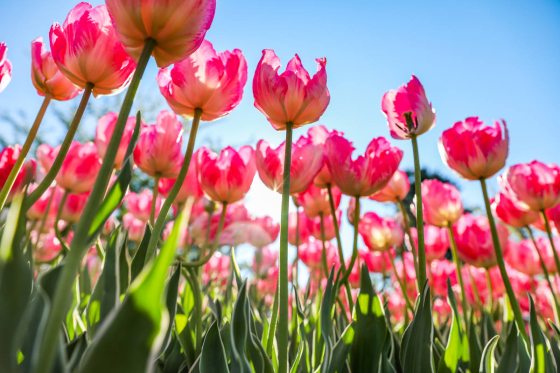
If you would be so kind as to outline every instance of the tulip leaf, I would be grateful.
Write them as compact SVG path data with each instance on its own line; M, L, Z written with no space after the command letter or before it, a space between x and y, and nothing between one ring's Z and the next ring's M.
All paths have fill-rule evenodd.
M519 334L516 323L512 322L510 326L504 349L496 372L500 373L523 372L528 371L528 363L530 361L526 350ZM525 369L522 370L523 361L525 361ZM520 342L521 339L521 346Z
M415 316L405 331L402 341L401 348L401 363L404 372L434 372L433 353L433 329L431 305L429 285L426 283L417 303L415 312Z
M147 223L144 233L143 237L140 243L132 260L131 267L131 281L133 281L140 273L144 267L147 261L147 248L151 237L152 229L149 223L148 225Z
M229 372L229 366L228 368L224 347L218 326L217 321L214 321L206 334L202 348L199 366L200 373Z
M231 343L231 352L232 356L231 367L232 372L237 372L248 373L252 371L250 365L250 364L245 352L249 332L248 319L245 310L245 305L247 301L246 282L243 282L238 294L238 298L235 303L232 316L232 321L230 333Z
M531 342L531 361L530 370L531 372L548 373L556 372L557 370L556 363L553 356L549 340L547 339L538 323L533 300L531 296L529 296L530 302L530 320Z
M469 358L468 343L465 337L458 311L456 300L451 285L449 278L447 281L448 293L448 301L452 309L452 321L447 343L443 356L439 363L438 372L456 372L461 363L468 363Z
M350 358L351 371L378 371L384 350L384 344L388 333L386 321L382 304L372 285L367 267L364 264L361 269L361 282L360 291L354 309L354 321L352 322L354 333Z
M173 329L175 317L177 309L178 290L181 271L181 266L179 263L176 267L167 285L166 298L166 306L170 321L162 342L161 355L169 345L171 338L171 334Z
M333 327L333 323L334 303L336 299L337 279L334 279L334 267L331 271L327 281L327 285L323 295L320 312L320 327L321 335L324 341L325 349L323 358L322 371L327 371L332 355L332 350L334 346Z
M354 338L355 334L355 326L352 324L348 325L335 345L333 350L332 355L331 361L329 366L328 373L344 372L348 355L353 345Z
M482 353L480 369L479 370L480 373L494 373L495 369L496 363L494 356L494 352L499 341L499 335L494 335L496 336L492 337L486 345Z
M185 213L181 212L175 222L170 236L164 244L159 254L153 261L149 263L131 285L123 302L118 308L114 309L98 331L92 342L84 354L79 372L142 372L149 370L156 353L160 350L163 331L165 331L169 321L164 299L165 291L165 285L170 266L174 258L179 236L186 226Z

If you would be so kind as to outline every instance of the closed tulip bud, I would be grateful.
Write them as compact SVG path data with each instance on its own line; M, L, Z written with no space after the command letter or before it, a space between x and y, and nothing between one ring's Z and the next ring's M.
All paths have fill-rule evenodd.
M470 117L462 121L457 122L450 128L443 132L439 141L439 150L444 163L462 177L468 180L479 180L491 177L504 167L508 154L509 142L507 126L504 120L496 121L493 126L486 125L477 117Z
M424 237L426 260L429 262L444 257L449 247L449 240L447 230L431 225L426 225L424 228ZM418 246L417 228L413 227L409 229L415 245L413 249L417 252Z
M322 189L311 183L308 188L303 192L296 195L298 203L303 209L306 214L310 219L321 215L327 216L331 214L329 196L326 189ZM341 191L335 187L331 189L333 197L333 202L336 210L340 204L341 198Z
M217 202L228 203L230 204L241 200L249 190L256 172L255 156L255 152L251 146L242 146L238 151L228 146L217 154L204 147L198 156L199 172L199 181L202 189L209 198Z
M21 145L15 145L6 147L0 151L0 188L3 187L17 160L21 151ZM24 163L24 164L18 173L9 194L8 198L9 200L27 184L34 180L36 168L36 163L34 160L30 160Z
M422 190L423 212L423 216L426 223L440 227L446 227L454 224L463 214L463 206L460 193L456 187L449 183L442 182L436 179L429 179L423 181L421 186Z
M145 173L153 177L164 178L173 178L177 177L183 161L183 156L181 147L182 139L183 127L176 115L164 110L159 113L155 124L143 126L133 153L135 164Z
M135 62L127 53L118 38L105 5L93 7L88 3L82 2L75 6L69 13L63 25L56 23L51 27L49 35L52 57L62 73L71 81L80 88L85 88L87 84L93 84L93 92L94 96L113 94L120 92L129 84L136 66Z
M109 112L100 118L96 128L95 141L100 157L104 157L116 124L118 116L116 112ZM136 117L129 117L126 123L124 130L115 159L115 163L114 165L116 169L121 169L128 146L132 138L136 123ZM145 125L143 122L141 125Z
M323 156L320 150L320 146L313 143L310 138L306 136L301 136L292 146L292 154L290 168L290 194L300 193L307 189L322 166ZM270 189L282 194L284 164L285 142L282 143L276 148L271 147L265 140L260 140L257 144L256 161L259 175L264 184Z
M262 52L262 57L257 66L253 82L253 92L255 100L254 106L261 111L276 130L285 130L288 124L295 128L318 121L330 102L330 95L327 87L326 58L316 59L319 68L312 78L303 66L298 54L288 63L285 72L278 74L281 65L279 59L273 50L266 49Z
M529 163L511 166L500 179L501 185L523 206L534 211L542 211L555 206L560 202L560 166L553 164L545 164L536 160Z
M12 70L12 66L11 62L7 58L7 47L4 42L0 42L0 93L4 90L11 81Z
M382 101L382 109L387 119L391 135L394 139L408 139L412 136L418 136L430 130L435 124L436 117L435 112L427 98L423 86L414 74L409 82L395 90L391 90L384 94Z
M382 217L373 212L367 212L361 219L358 227L358 231L367 247L372 251L385 251L391 248L400 246L402 244L404 235L401 225L394 219Z
M496 264L496 257L491 236L490 228L486 217L468 214L464 214L453 226L453 231L456 241L458 254L461 259L474 266L487 268L492 267ZM500 224L496 224L500 241L502 247L506 247L508 243L508 231L506 227Z
M247 65L242 53L239 49L217 53L210 42L204 41L197 51L185 59L177 63L169 70L165 68L159 71L157 79L160 90L170 106L177 114L193 118L196 110L202 111L201 120L206 121L213 121L228 114L240 103L243 93L243 89L247 79Z
M383 137L374 138L367 147L364 155L360 155L356 159L352 159L352 154L354 150L352 143L339 134L331 134L327 140L325 146L325 151L326 161L332 176L333 183L338 186L342 193L353 197L362 196L370 196L385 187L397 169L402 159L403 153L400 149L394 147Z
M74 98L82 91L70 81L65 75L61 73L50 52L44 47L43 40L40 36L31 43L31 72L32 82L39 95L43 96L47 95L56 100L64 101Z
M381 202L398 202L404 200L408 193L410 189L410 182L408 176L405 172L401 170L397 170L390 179L387 185L382 189L378 192L370 196L369 198L376 201Z
M101 162L95 146L91 141L83 144L75 141L71 144L65 159L63 160L61 168L56 177L56 184L67 192L79 194L90 191L93 187L98 173L101 167ZM57 153L59 148L55 148Z
M517 228L522 228L530 225L536 222L539 218L538 212L532 211L522 204L518 202L506 192L503 191L498 193L492 202L492 207L495 213L504 223Z
M152 53L159 67L165 67L187 57L199 47L212 23L215 14L216 0L156 0L152 1L138 0L106 0L107 7L120 38L129 54L138 59L143 49L147 39L151 39L156 43Z
M196 161L191 161L186 176L173 203L180 204L186 202L188 198L200 198L203 194L198 178L198 165ZM159 180L158 189L162 195L167 196L175 183L175 179L169 179L163 178ZM198 159L199 155L198 154L203 149L199 149L193 153L193 160Z

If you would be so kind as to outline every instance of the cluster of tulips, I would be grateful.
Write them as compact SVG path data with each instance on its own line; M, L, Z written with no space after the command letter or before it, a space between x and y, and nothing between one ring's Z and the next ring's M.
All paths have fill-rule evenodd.
M417 77L382 96L381 105L392 139L410 141L414 157L414 200L410 205L410 176L399 168L404 152L383 137L373 138L363 154L357 155L351 141L340 132L321 125L311 126L294 141L293 130L317 122L330 104L325 58L317 59L318 69L312 77L296 55L280 73L281 62L273 50L264 50L253 77L254 105L286 139L277 147L261 139L255 146L225 147L218 152L195 144L199 125L225 117L240 103L249 70L241 50L216 52L205 36L213 21L216 0L106 0L106 5L77 4L62 24L54 23L49 32L50 53L40 37L31 43L31 76L34 87L44 99L24 144L4 148L0 153L0 205L3 221L0 249L0 370L7 372L77 371L82 372L224 372L347 372L556 371L560 355L560 254L560 166L536 161L512 166L498 176L499 192L491 199L486 182L504 169L509 150L508 127L503 119L488 125L475 116L459 121L443 132L438 143L443 162L463 179L480 182L485 214L465 213L458 188L435 178L422 180L418 137L435 127L436 114ZM79 96L79 105L60 146L37 145L34 160L30 155L43 117L52 101L66 101ZM159 68L157 83L170 108L160 111L154 124L144 123L141 113L129 116L145 68L153 56ZM126 89L121 109L99 117L93 142L73 141L90 97L116 94ZM280 219L252 216L242 202L257 175L266 187L282 196ZM0 92L6 88L12 76L6 45L0 42ZM396 216L384 216L363 209L364 199L395 205ZM236 260L235 247L254 247L253 263L246 266ZM132 191L131 180L141 172L151 180L152 188ZM353 231L353 242L343 244L340 232L344 219ZM190 119L188 139L183 146L184 126L179 116Z

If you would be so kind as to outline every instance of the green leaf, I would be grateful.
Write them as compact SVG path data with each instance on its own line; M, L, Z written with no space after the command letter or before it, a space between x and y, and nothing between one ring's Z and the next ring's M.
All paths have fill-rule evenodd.
M461 362L468 363L469 358L468 341L466 340L459 315L455 296L451 287L450 280L447 280L448 290L448 301L452 309L452 321L446 348L442 358L439 363L438 372L456 372Z
M185 213L181 212L175 222L170 236L156 258L146 266L130 287L128 293L120 307L116 308L105 321L85 353L79 371L84 372L101 372L105 373L120 372L143 372L148 370L156 354L160 349L162 340L161 336L169 321L164 301L165 285L170 266L173 261L180 233L185 229L186 225Z
M557 372L556 364L551 349L550 343L544 334L538 323L533 300L531 296L529 296L530 300L530 319L531 341L531 361L530 372L547 373Z
M434 372L433 361L433 329L431 303L429 286L426 283L418 301L415 312L415 316L412 321L406 329L403 338L401 348L401 364L405 372Z
M164 335L160 354L162 354L169 345L174 324L175 317L177 309L178 291L179 283L181 272L181 266L182 265L178 264L175 269L169 281L167 286L166 297L166 304L167 310L169 317L170 322Z
M0 372L11 372L16 366L19 347L16 342L16 335L31 295L32 281L32 272L23 254L22 245L25 227L25 215L21 208L23 201L23 193L15 196L9 210L0 245L0 347Z
M496 364L494 357L494 352L497 345L499 341L499 337L500 336L496 335L491 338L485 347L482 354L481 363L479 370L480 373L494 373Z
M231 367L231 371L235 373L239 372L248 373L252 371L248 360L245 351L248 337L249 329L247 316L245 310L245 305L247 301L246 282L243 282L238 295L234 308L232 316L231 335L230 333L231 343L231 352L232 356Z
M135 254L131 264L131 281L133 281L140 273L144 267L147 261L147 248L151 237L152 229L149 223L148 225L147 223L143 237Z
M227 361L223 344L216 320L214 321L210 327L205 337L201 353L199 369L201 373L229 372L229 368L227 364Z
M361 269L361 282L360 291L354 309L354 319L353 324L354 334L351 351L350 360L351 370L356 372L369 371L378 371L385 347L384 345L388 331L383 307L381 302L372 285L367 267L364 264Z
M469 365L471 372L475 372L479 370L481 362L482 352L482 347L480 343L480 336L477 332L477 329L474 318L474 315L471 313L469 324L468 339L469 351L470 363Z
M515 321L510 324L509 332L506 341L505 347L497 369L496 370L497 373L510 373L519 372L519 353L518 346L519 348L518 339L520 337Z
M320 331L325 345L325 349L321 371L327 371L332 355L332 350L334 346L333 327L333 320L334 306L337 292L336 289L338 288L336 279L333 279L334 275L334 269L332 269L329 276L321 304L320 315Z
M355 329L353 324L349 324L346 328L337 342L334 347L331 360L328 371L330 373L341 372L345 371L347 357L349 353L352 348L355 335Z

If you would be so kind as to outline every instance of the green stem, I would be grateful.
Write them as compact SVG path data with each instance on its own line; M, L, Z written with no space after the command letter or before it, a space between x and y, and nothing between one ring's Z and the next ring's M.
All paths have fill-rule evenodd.
M218 226L214 240L210 248L210 252L204 256L201 256L198 260L190 262L186 262L183 264L187 267L199 267L205 264L209 261L220 246L219 241L225 223L225 219L227 214L227 207L228 205L225 201L222 206L222 209L219 221Z
M544 210L541 210L541 215L544 221L545 227L554 257L555 263L557 268L557 272L560 273L560 259L558 253L557 253L554 241L550 224L547 216Z
M299 268L298 270L299 262L299 255L300 235L299 231L300 229L299 208L300 207L296 205L296 231L295 244L296 254L292 265L294 273L293 272L293 277L292 282L296 284L296 286L299 286Z
M413 258L414 263L415 273L418 274L418 264L417 249L411 234L410 224L407 211L403 201L399 198L397 204L400 210L403 219L403 223L405 230L406 234L407 234ZM417 288L419 294L423 289Z
M409 311L414 312L414 308L412 304L408 295L407 288L405 282L397 272L394 257L389 252L388 254L390 261L391 265L396 278L397 278L397 282L399 285L402 293L405 300L406 305L406 309L411 310ZM403 270L405 270L404 258L403 261ZM405 313L408 314L408 311L405 310Z
M150 216L149 220L151 225L153 226L155 218L157 203L159 189L158 191L158 185L160 177L155 175L154 179L154 183L152 195L151 207L150 212Z
M463 322L465 326L465 330L468 330L467 319L467 313L468 309L467 304L467 300L465 288L464 281L462 274L462 266L460 260L458 256L457 247L451 224L450 223L447 227L448 234L452 253L453 260L456 267L457 277L460 287L461 299L463 310L462 314L465 315Z
M288 358L289 331L288 308L289 305L288 300L289 291L288 286L288 226L290 193L290 178L292 145L293 123L286 123L286 129L285 152L284 158L283 181L282 191L281 214L280 248L279 257L279 312L278 335L278 353L279 373L287 373L289 365Z
M424 284L426 281L426 260L424 240L424 233L423 210L421 187L421 172L417 136L415 135L411 135L411 139L413 151L414 161L415 187L416 198L417 224L418 250L418 266L417 283L418 289L422 289Z
M196 108L191 126L187 148L185 153L184 160L176 180L173 186L161 208L158 217L155 221L153 231L148 244L147 253L147 258L150 258L154 255L156 247L164 228L167 215L171 207L181 188L187 174L191 160L202 113L202 110Z
M49 188L56 177L60 169L70 147L76 133L82 117L84 113L93 89L93 84L89 83L85 87L83 94L73 119L68 128L68 130L55 158L51 167L41 182L26 199L25 206L25 211L36 202L45 191Z
M487 188L486 181L483 177L480 181L484 199L486 210L491 232L493 243L498 265L502 279L504 283L507 295L514 314L518 329L527 345L529 345L530 341L527 334L520 307L514 292L506 270L503 254L494 218L493 217L489 198Z
M38 229L37 233L37 237L33 246L36 251L38 244L39 243L45 227L46 223L54 198L56 191L55 187L52 187L51 191L51 195L49 197L49 201L48 199L47 204L44 215L42 216Z
M45 95L44 99L33 123L16 161L5 182L0 192L0 210L2 210L8 198L10 192L28 153L36 137L39 128L45 113L51 100L51 95Z
M91 220L103 199L112 173L116 156L124 131L126 123L140 82L155 44L155 40L147 39L132 79L128 88L110 141L99 173L82 215L76 229L69 253L65 258L63 267L58 280L51 308L47 318L43 335L36 358L33 362L34 371L41 373L51 371L56 350L59 342L61 327L71 301L71 290L79 270L83 256L87 250L91 239L89 232ZM86 87L85 96L91 94L91 88Z
M325 277L328 278L329 274L329 270L327 261L326 242L325 237L324 220L324 216L321 212L320 215L320 230L322 245L322 256L321 254L322 261L322 265Z
M341 266L343 273L347 272L346 271L346 266L344 260L344 256L342 248L342 242L338 223L336 213L336 208L334 202L334 198L332 192L332 186L328 183L327 187L330 209L333 222L333 226L335 231L337 244L338 252L340 258Z
M488 305L490 313L494 312L493 311L493 288L492 281L489 268L485 268L485 273L488 291Z

